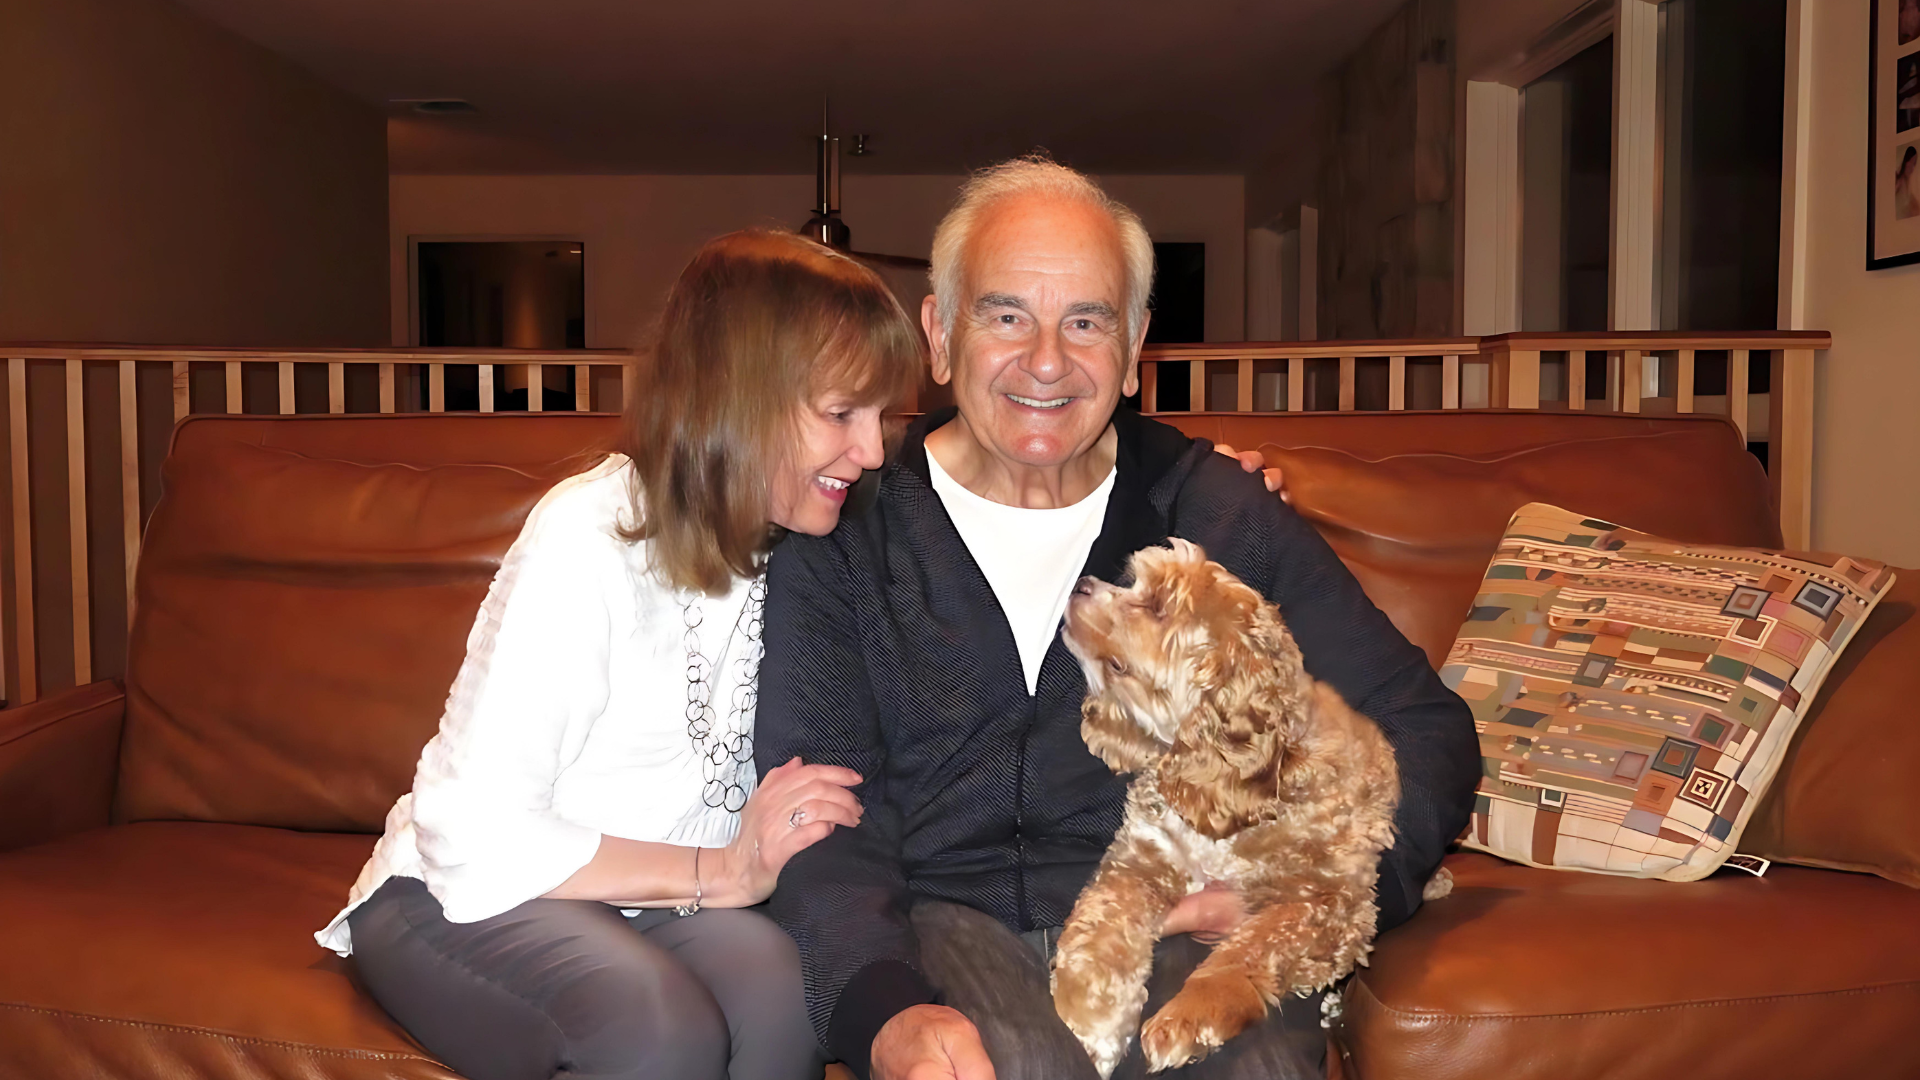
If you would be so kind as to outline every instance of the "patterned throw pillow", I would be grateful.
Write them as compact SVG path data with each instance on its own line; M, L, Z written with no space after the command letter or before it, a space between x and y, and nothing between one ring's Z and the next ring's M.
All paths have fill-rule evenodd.
M1441 676L1471 706L1481 743L1482 774L1465 846L1531 865L1684 881L1707 876L1732 854L1803 713L1847 642L1894 580L1885 564L1855 558L1673 543L1536 502L1512 518Z

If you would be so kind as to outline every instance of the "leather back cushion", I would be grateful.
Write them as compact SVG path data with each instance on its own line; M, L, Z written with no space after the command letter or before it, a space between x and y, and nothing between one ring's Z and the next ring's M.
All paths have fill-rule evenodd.
M166 819L210 820L332 831L379 831L390 804L410 787L418 751L434 731L477 610L495 570L532 506L552 484L598 460L615 437L615 417L558 415L502 416L194 418L178 427L163 476L163 494L147 527L137 583L116 816L121 820Z
M1764 472L1728 422L1708 417L1640 417L1581 413L1513 414L1453 411L1441 413L1325 413L1174 417L1187 433L1262 452L1270 465L1283 467L1293 506L1321 531L1382 611L1439 666L1455 639L1513 511L1530 502L1550 503L1681 542L1778 548L1782 543Z

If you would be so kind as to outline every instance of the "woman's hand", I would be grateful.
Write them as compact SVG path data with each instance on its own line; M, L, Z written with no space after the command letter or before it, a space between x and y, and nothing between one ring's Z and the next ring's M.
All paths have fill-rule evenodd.
M708 881L703 882L706 901L717 907L742 907L760 903L771 894L781 869L794 854L830 835L837 826L858 826L864 809L848 788L862 782L860 775L850 769L827 765L806 765L797 757L768 772L742 809L740 832L732 843L717 852Z
M1238 451L1226 444L1215 444L1216 452L1237 459L1246 472L1261 472L1268 491L1278 493L1284 502L1291 503L1291 496L1285 487L1283 471L1278 467L1266 468L1264 456L1258 450Z
M1214 883L1181 899L1163 920L1162 937L1186 932L1207 945L1217 944L1239 926L1246 916L1242 900L1238 892L1224 885Z

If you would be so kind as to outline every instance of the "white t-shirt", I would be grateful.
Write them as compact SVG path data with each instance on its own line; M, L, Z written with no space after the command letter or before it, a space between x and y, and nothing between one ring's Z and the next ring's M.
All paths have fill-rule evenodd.
M927 457L932 485L961 537L992 588L1016 641L1030 695L1035 691L1042 662L1056 634L1072 592L1103 525L1116 474L1112 470L1090 495L1066 507L1036 510L1005 505L977 495L953 479L929 451Z
M594 468L556 484L536 505L501 563L468 638L466 656L449 693L438 733L422 751L412 788L387 815L385 832L351 890L348 905L315 938L344 956L352 949L346 916L393 875L422 879L454 923L494 916L554 889L593 858L602 835L709 848L731 842L739 828L738 814L726 806L729 783L735 808L757 784L751 751L760 626L749 597L764 594L762 581L737 580L724 598L681 594L664 584L648 567L648 542L626 543L614 531L630 517L628 458L614 454ZM689 723L688 623L697 619L698 651L712 666L700 690L711 707L710 737L698 744Z

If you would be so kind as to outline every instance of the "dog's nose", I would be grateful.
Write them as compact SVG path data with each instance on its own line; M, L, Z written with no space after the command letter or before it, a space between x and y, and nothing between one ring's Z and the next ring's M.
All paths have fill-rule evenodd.
M1089 575L1079 578L1073 590L1073 595L1092 595L1094 591L1094 586L1097 580L1094 576Z

